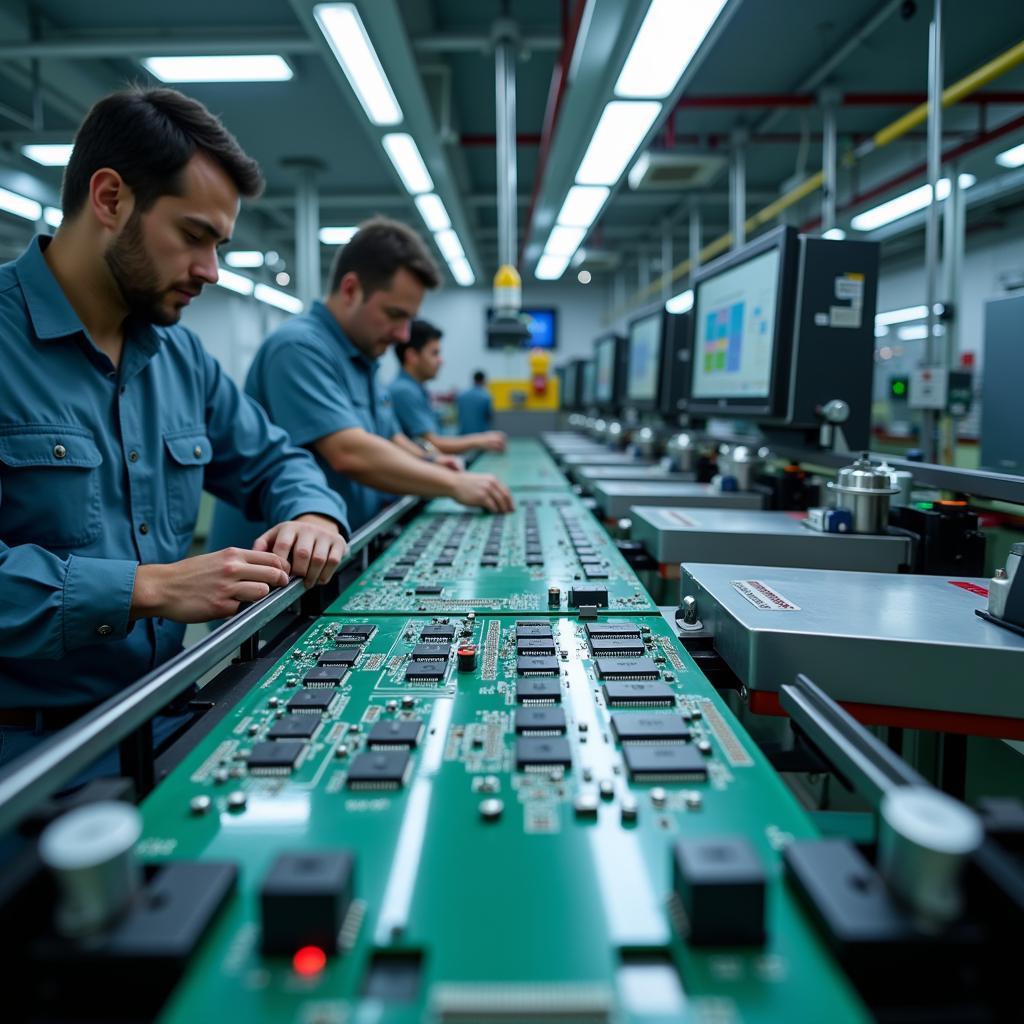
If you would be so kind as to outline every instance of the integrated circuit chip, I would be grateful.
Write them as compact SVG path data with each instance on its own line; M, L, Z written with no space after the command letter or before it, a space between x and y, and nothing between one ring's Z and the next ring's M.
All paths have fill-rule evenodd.
M336 665L351 666L356 662L361 652L358 648L350 647L335 650L322 652L318 659L318 666Z
M328 711L337 696L334 692L321 689L306 689L298 692L289 700L287 707L290 712L306 713L313 712L318 714Z
M604 684L603 688L606 702L611 707L671 707L675 705L675 695L667 685L661 682L621 681L611 681Z
M376 627L371 624L348 624L343 626L337 635L336 639L339 644L362 644L368 641L372 636Z
M625 762L631 779L636 782L702 781L707 779L707 767L703 757L695 747L683 744L640 745L626 745L623 749Z
M525 678L517 680L516 689L516 699L522 703L551 703L561 700L561 691L560 680L556 677Z
M412 662L406 667L405 681L420 683L437 682L443 680L447 666L444 662Z
M563 737L541 737L519 736L516 741L516 766L519 771L535 769L549 769L555 767L569 768L571 764L571 753L568 741Z
M269 740L288 740L292 739L307 740L312 738L320 724L320 716L311 714L306 714L298 716L290 716L277 720L267 734Z
M588 606L603 607L609 607L609 600L607 587L602 587L585 585L571 587L569 594L569 606L576 608Z
M423 642L452 642L456 631L454 626L449 624L430 624L423 626L419 638Z
M516 666L518 676L525 676L557 675L559 671L559 664L557 658L553 656L522 655L517 657Z
M419 662L428 661L447 661L450 655L451 649L451 645L446 643L425 643L421 642L416 645L413 650L411 656L413 661Z
M255 744L248 758L249 771L261 774L287 774L291 772L305 747L303 740L291 739L272 741L266 741Z
M341 682L349 672L349 666L342 664L326 664L310 669L304 676L302 682L305 687L331 687Z
M565 714L562 708L553 706L534 706L517 708L514 718L514 726L516 734L525 735L543 735L564 734L566 730L566 721Z
M612 715L612 724L614 732L621 743L649 743L684 742L690 739L690 731L681 715L665 713L653 714L618 713Z
M379 719L373 726L368 736L368 742L371 747L395 747L414 748L418 745L423 729L422 722L418 719Z
M370 751L358 755L350 762L347 778L347 786L352 789L397 789L404 784L411 762L410 753L405 749Z
M642 641L638 638L593 638L589 641L592 653L596 657L628 657L635 658L643 656L645 649Z
M594 660L600 680L657 680L660 674L657 664L649 657L626 658L612 657L599 657Z
M517 639L517 655L555 656L555 647L553 638L549 636L545 638L541 637L527 637Z
M430 596L441 595L443 588L439 585L422 585L415 588L415 595L420 596Z
M553 634L551 624L542 622L528 622L528 623L516 622L516 636L517 640L528 639L540 639L551 638Z
M637 623L630 621L616 622L589 622L585 624L585 631L588 639L635 638L640 639L641 631Z

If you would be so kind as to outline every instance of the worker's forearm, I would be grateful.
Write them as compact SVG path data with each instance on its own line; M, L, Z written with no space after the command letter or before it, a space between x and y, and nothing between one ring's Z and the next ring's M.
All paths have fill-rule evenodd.
M480 446L479 441L479 435L472 434L456 436L431 434L426 437L436 449L446 455L461 455Z
M449 496L453 493L454 479L452 471L432 464L407 452L403 448L389 440L367 434L348 446L332 460L332 468L353 478L362 484L393 494L413 494L428 497Z

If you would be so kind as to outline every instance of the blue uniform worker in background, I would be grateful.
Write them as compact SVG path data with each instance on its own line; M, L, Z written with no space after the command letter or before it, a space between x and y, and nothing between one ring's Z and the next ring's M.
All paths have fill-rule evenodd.
M489 430L459 435L445 435L441 433L439 420L431 405L425 382L436 377L442 365L440 329L424 320L417 320L411 326L408 340L397 344L395 350L401 369L390 385L390 394L397 418L405 434L411 439L420 441L447 455L459 455L475 450L502 452L506 449L506 437L503 432Z
M97 102L79 129L63 186L64 220L55 237L37 237L16 261L0 267L0 676L0 763L7 762L181 650L185 623L222 618L300 575L308 585L331 578L345 552L345 509L312 460L235 387L190 331L176 325L184 307L218 279L217 246L230 238L242 195L253 196L263 187L259 167L200 103L172 90L128 90ZM276 523L251 548L187 557L203 487Z
M460 394L457 399L458 427L460 434L467 434L487 431L491 429L493 420L492 398L486 386L486 374L482 371L476 371L473 376L473 386Z
M390 346L408 339L409 327L427 289L439 284L439 272L422 239L409 226L384 218L374 218L362 225L354 237L339 250L331 270L328 297L274 331L258 351L247 377L245 391L265 408L272 421L287 430L294 442L312 451L334 489L345 498L353 531L382 509L387 494L453 497L462 503L500 512L512 509L509 491L493 476L462 472L456 459L431 456L400 433L387 392L375 381L379 360ZM243 544L265 527L219 501L209 544Z

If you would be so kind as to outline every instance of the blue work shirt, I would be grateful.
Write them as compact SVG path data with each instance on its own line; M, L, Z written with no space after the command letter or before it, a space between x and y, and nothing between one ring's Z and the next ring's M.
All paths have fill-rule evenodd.
M389 439L399 433L386 392L375 383L378 361L366 357L345 334L334 316L321 301L315 301L308 312L292 318L271 334L257 352L246 379L245 392L261 404L273 422L287 431L294 443L311 450L332 488L344 498L353 531L371 518L394 498L334 471L313 447L315 442L338 431L356 427ZM218 502L208 545L211 551L230 545L246 545L267 527L247 521L234 509Z
M395 417L404 434L414 440L430 433L440 433L440 424L437 416L431 406L429 395L423 385L402 369L389 386L390 394Z
M491 429L492 415L492 402L490 392L483 386L474 386L459 395L457 399L458 423L459 434L463 434L483 432Z
M46 236L34 240L17 260L0 268L0 565L0 708L78 706L104 700L180 650L185 626L161 618L128 622L136 572L140 563L170 563L187 557L203 488L277 522L305 513L324 514L344 524L345 511L306 452L291 446L286 435L228 379L194 334L186 328L127 323L119 368L95 346L43 258Z

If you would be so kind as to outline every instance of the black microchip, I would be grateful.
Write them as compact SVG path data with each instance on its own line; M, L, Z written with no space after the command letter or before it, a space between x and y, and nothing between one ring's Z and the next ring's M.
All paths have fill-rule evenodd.
M321 720L319 716L311 714L296 716L289 716L276 721L266 736L272 740L286 740L293 739L306 740L311 739L318 728Z
M603 639L616 638L640 638L641 630L637 623L629 621L621 622L589 622L585 624L585 631L589 639L599 638Z
M639 657L643 655L645 648L640 638L591 638L590 643L591 651L595 657L603 656L620 657Z
M347 785L353 789L396 789L403 785L411 762L410 754L405 748L394 750L370 751L358 755L352 760L348 770Z
M386 572L383 577L384 581L397 582L402 582L406 577L406 572L399 569Z
M395 562L394 564L397 568L408 569L413 567L416 563L416 558L404 557Z
M610 575L606 569L598 567L592 568L584 568L584 574L588 580L602 580L609 579Z
M417 683L436 682L441 681L444 677L447 665L439 662L411 662L406 669L404 680Z
M707 767L702 755L694 746L675 744L651 745L636 744L623 747L624 758L632 780L639 782L666 782L686 780L707 780Z
M552 638L552 628L550 623L532 623L516 623L516 636L517 640L532 638Z
M561 691L560 680L556 677L538 677L517 680L516 689L517 701L528 703L551 703L561 700Z
M690 731L681 715L665 713L655 714L617 713L612 716L612 723L615 734L621 743L648 742L683 742L690 740Z
M250 771L261 773L288 774L294 767L305 746L303 740L287 739L271 742L267 741L255 744L248 758L248 764Z
M415 594L423 596L436 595L440 595L443 588L439 585L422 585L415 588Z
M542 555L527 555L525 559L525 565L528 567L544 566L544 561Z
M453 558L446 557L436 559L433 563L433 568L447 568L452 566L454 561Z
M497 567L498 563L498 559L495 557L485 557L480 560L480 566L488 568Z
M604 683L605 698L608 705L614 707L646 706L653 707L673 707L675 703L675 695L666 684L659 682L622 681Z
M414 661L447 661L450 655L451 645L446 643L418 643L414 648L411 656Z
M559 664L557 658L553 656L544 656L525 655L517 657L516 663L517 674L521 676L557 675L559 671Z
M362 644L369 640L372 636L376 627L369 624L350 624L342 626L337 638L338 644Z
M626 658L612 657L596 657L595 662L599 678L603 680L657 680L659 676L659 669L651 657Z
M319 665L309 670L303 677L303 685L307 687L330 687L340 683L349 672L348 666L341 664Z
M427 625L422 628L420 636L420 640L424 642L452 642L456 631L454 625L442 624L436 624L434 625Z
M383 719L377 721L373 726L368 736L368 742L371 747L383 746L413 748L417 746L422 733L422 722L417 719Z
M519 736L516 741L516 770L543 769L558 767L570 768L571 764L571 753L568 741L563 737L541 737Z
M569 598L569 607L575 607L593 606L600 607L608 607L609 603L607 587L585 586L574 586L570 589Z
M541 637L528 637L517 639L517 655L524 655L553 656L555 653L555 647L553 638L549 637L545 638Z
M562 708L551 706L518 707L515 713L514 721L515 733L523 735L565 734L566 724L565 714Z
M321 653L318 659L318 666L337 665L352 667L361 653L358 648L349 647L330 651L325 651Z
M306 689L298 692L290 699L287 706L290 712L311 712L322 713L327 711L336 698L336 693L322 689Z

